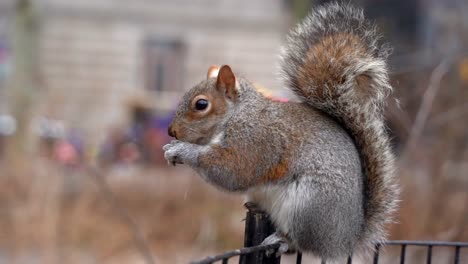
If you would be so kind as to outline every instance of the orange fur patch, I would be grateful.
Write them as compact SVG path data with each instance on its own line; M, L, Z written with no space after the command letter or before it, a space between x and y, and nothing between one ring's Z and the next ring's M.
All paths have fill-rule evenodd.
M270 169L266 174L261 177L261 181L264 182L270 182L278 180L284 177L286 174L289 168L289 165L287 161L283 160L282 159L279 163L271 168Z

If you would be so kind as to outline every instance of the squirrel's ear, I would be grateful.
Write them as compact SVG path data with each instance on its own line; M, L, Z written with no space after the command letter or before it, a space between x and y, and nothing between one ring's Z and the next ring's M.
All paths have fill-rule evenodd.
M214 78L216 78L218 75L219 70L220 70L218 66L217 65L213 65L209 67L207 74L207 79Z
M218 90L223 91L225 92L226 96L232 100L233 100L237 97L236 82L235 76L232 71L230 67L227 65L223 65L219 70L218 76L217 77L217 81L216 85Z

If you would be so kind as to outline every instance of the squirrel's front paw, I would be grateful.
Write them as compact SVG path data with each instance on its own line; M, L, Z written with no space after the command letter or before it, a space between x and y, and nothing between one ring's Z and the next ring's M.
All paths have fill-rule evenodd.
M171 164L175 166L177 164L183 164L182 159L181 161L180 155L182 148L183 142L178 140L172 140L170 143L163 146L164 154L164 158L167 160L168 164Z
M172 140L170 143L163 146L163 150L165 151L164 156L168 163L174 165L179 164L183 164L187 162L191 163L196 160L196 152L192 144L184 142L177 140Z

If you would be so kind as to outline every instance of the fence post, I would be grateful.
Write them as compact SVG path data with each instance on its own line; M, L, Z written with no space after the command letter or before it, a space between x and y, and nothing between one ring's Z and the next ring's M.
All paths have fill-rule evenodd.
M245 222L245 226L244 247L249 247L259 245L266 237L275 232L275 229L269 218L268 214L262 211L258 208L252 203L246 203L245 206L248 210L246 216ZM281 257L277 257L273 255L269 257L266 256L264 252L257 252L241 256L239 260L239 264L279 264Z

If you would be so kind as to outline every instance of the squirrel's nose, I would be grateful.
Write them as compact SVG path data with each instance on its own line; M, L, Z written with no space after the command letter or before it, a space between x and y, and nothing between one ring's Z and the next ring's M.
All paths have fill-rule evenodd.
M176 135L176 133L173 129L171 124L168 129L168 135L171 137L177 138Z

